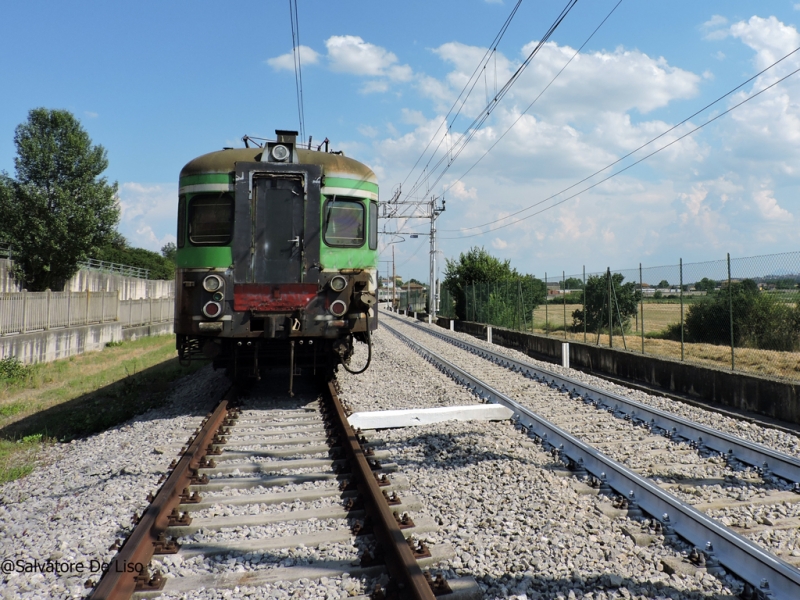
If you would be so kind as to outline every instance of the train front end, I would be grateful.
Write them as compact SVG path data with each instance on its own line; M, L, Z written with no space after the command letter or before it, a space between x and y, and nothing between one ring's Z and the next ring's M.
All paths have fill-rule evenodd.
M258 148L227 149L207 154L188 163L181 171L178 214L175 330L179 355L183 363L201 357L213 359L215 368L225 368L234 381L258 376L263 367L288 364L293 374L297 368L309 368L320 374L330 374L337 364L349 365L354 339L370 344L370 331L376 327L378 187L375 176L367 166L338 154L297 148L295 132L277 131L277 140Z

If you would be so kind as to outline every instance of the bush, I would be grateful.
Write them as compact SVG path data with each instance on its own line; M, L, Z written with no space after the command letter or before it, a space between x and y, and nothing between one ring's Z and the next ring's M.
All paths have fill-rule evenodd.
M730 291L727 287L705 297L690 306L685 321L685 341L726 345L731 343L731 311L733 323L733 337L735 346L784 351L800 350L800 308L784 301L773 295L760 292L754 281L747 279L731 284ZM678 336L681 331L677 325Z
M14 382L22 380L28 375L30 368L22 363L16 356L10 356L0 360L0 381L10 382Z

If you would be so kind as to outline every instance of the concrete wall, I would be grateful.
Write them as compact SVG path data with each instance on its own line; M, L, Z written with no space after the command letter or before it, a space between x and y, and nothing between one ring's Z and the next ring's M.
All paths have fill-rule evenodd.
M83 292L118 291L120 300L174 297L174 280L147 280L98 271L81 269L66 284L63 291ZM0 259L0 293L22 291L22 287L10 276L10 268L13 263L7 259Z
M133 327L129 327L122 329L122 336L125 341L130 341L145 337L160 335L170 335L174 333L174 324L172 320L166 322L154 324Z
M91 351L102 350L108 342L135 340L142 337L160 335L171 335L173 331L173 321L161 323L124 328L117 322L58 329L18 335L0 337L0 359L13 355L26 364L48 362Z
M28 364L42 362L48 362L89 351L103 349L108 342L123 340L123 331L120 323L106 323L44 331L27 334L0 337L0 357L16 356L21 362Z
M577 369L641 383L723 406L749 411L793 423L800 423L800 385L778 380L644 355L620 349L612 349L570 341L570 365ZM492 327L493 343L518 350L536 358L561 363L561 345L564 340ZM455 320L455 330L486 339L486 325ZM439 318L438 325L449 330L450 319Z

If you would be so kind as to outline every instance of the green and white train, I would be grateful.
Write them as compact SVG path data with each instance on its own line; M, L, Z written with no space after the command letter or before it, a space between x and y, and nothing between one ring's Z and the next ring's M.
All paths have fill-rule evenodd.
M279 364L289 365L292 376L300 366L329 376L338 364L349 367L354 339L368 344L371 357L371 331L377 327L378 184L374 173L365 165L340 153L298 148L295 132L278 130L277 140L258 147L227 149L206 154L187 163L180 173L178 213L175 328L179 358L185 363L201 356L213 359L215 368L225 368L232 379L258 378L263 367Z

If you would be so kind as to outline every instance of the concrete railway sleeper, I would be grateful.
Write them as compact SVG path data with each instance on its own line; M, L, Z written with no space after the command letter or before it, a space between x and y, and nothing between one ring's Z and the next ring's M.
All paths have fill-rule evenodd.
M315 389L291 398L279 398L267 409L246 397L238 400L233 388L182 449L168 477L90 596L95 599L178 597L213 589L260 588L265 598L289 585L315 588L326 596L332 579L338 579L343 594L371 594L371 598L431 599L438 596L461 600L480 597L478 585L469 577L445 580L438 571L426 572L422 568L450 559L452 547L424 544L424 536L438 527L434 520L418 512L422 502L407 493L410 482L396 471L379 440L370 440L350 427L333 381L321 394ZM124 568L131 564L148 565L140 573Z
M582 420L577 407L587 406L579 400L552 402L558 398L566 398L572 389L559 386L541 388L549 391L550 404L561 409L561 416L555 407L553 415L563 425L557 425L497 388L508 389L515 386L513 395L519 397L519 390L531 384L520 384L524 377L502 375L501 368L484 362L474 366L482 373L480 378L455 363L474 363L463 350L454 349L459 358L451 358L445 344L439 354L397 330L408 326L392 324L386 328L434 365L486 401L501 403L513 411L515 420L535 439L551 450L552 454L575 473L604 492L617 492L613 510L627 510L630 516L647 513L656 532L668 536L676 534L693 545L694 549L687 558L712 573L723 566L746 582L745 595L754 598L800 598L800 571L728 526L681 500L679 491L670 483L671 493L658 484L658 476L646 477L631 468L611 458L582 439L586 432L570 433L566 429L582 427L599 419L603 425L598 430L608 434L596 444L604 444L612 455L620 444L620 436L627 428L627 435L643 429L628 421L612 418L609 412L591 411L596 415ZM691 472L692 465L684 465L680 456L690 450L697 454L697 448L647 432L628 441L633 454L637 452L639 438L649 444L656 438L671 446L673 467ZM787 491L776 493L779 502L796 497L789 486L782 484ZM751 483L771 479L762 472ZM703 479L702 470L698 470L698 481ZM690 479L682 483L688 488ZM447 352L447 359L440 353Z

